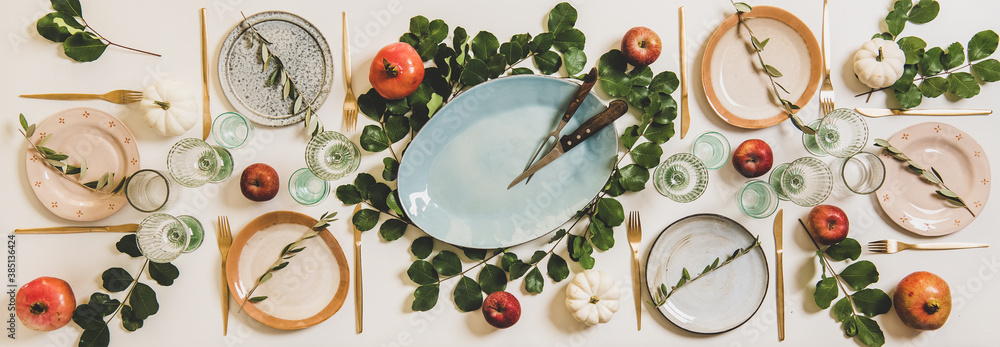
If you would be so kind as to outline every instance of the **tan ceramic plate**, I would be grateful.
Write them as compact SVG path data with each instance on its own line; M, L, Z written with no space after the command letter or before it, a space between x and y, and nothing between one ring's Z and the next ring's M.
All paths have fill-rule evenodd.
M702 81L709 102L714 110L724 121L737 127L754 129L772 126L787 119L780 106L775 102L770 81L762 71L755 53L749 45L750 39L744 28L738 25L738 19L735 14L725 20L715 31L707 43L702 63ZM752 12L745 14L748 25L760 40L769 39L762 54L766 63L778 69L784 76L776 79L789 93L779 90L784 98L803 108L816 93L821 77L821 51L815 37L807 26L791 13L779 8L767 6L754 6Z
M973 138L963 131L947 124L935 122L929 122L911 126L896 133L889 142L917 163L926 168L932 167L938 171L947 186L961 197L977 215L982 212L989 196L991 184L991 170L985 151ZM886 166L885 184L876 192L878 202L888 218L904 229L923 236L942 236L961 230L976 218L964 208L952 205L935 193L937 186L920 178L909 170L906 164L891 157L883 150L879 157Z
M38 144L42 137L49 134L53 135L45 147L70 156L70 164L79 166L83 157L87 160L88 168L82 181L87 182L98 180L106 171L114 173L114 185L125 179L140 168L139 153L135 138L125 124L108 113L93 108L73 108L56 113L38 124L32 139L33 144ZM96 221L107 217L129 204L124 194L111 194L94 192L71 181L44 163L38 153L27 147L25 168L28 183L41 203L54 214L65 219L77 221Z
M258 287L251 296L267 296L267 300L254 304L247 303L242 309L254 319L270 327L287 330L303 328L318 324L335 314L344 303L349 285L349 272L345 256L339 244L328 230L324 228L318 237L302 242L305 249L289 260L289 265L273 273L273 277ZM317 222L314 218L300 213L287 211L276 211L259 216L244 227L236 236L228 258L226 271L230 292L239 306L256 281L277 258L283 247L299 238Z

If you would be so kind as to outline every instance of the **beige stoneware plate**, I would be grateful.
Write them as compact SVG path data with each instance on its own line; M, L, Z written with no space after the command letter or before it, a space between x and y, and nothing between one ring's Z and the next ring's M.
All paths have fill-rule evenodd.
M349 272L346 259L338 242L327 229L323 229L317 237L302 242L305 249L289 260L289 265L273 273L273 277L258 287L251 296L267 296L267 300L254 304L247 303L242 310L260 323L274 328L287 330L300 329L318 324L335 314L344 303L349 288ZM300 213L288 211L276 211L259 216L248 224L237 234L228 258L226 271L230 292L239 306L258 279L277 258L283 247L299 238L318 221L313 218Z
M88 169L83 178L84 182L96 181L106 172L114 173L114 185L118 184L140 168L139 154L135 137L122 121L107 113L93 108L73 108L56 113L38 124L31 140L36 146L42 137L51 134L51 140L44 146L69 156L70 165L79 166L82 158L87 159ZM77 176L63 177L59 172L45 164L40 154L28 146L25 155L25 166L27 182L42 205L57 216L74 221L96 221L110 216L128 204L125 194L112 194L92 191L72 181Z
M728 123L741 128L757 129L779 124L787 118L779 104L774 99L770 80L762 71L755 53L749 45L750 38L734 14L722 22L710 38L706 46L702 62L702 81L708 101L717 114ZM784 76L775 80L789 92L779 91L785 99L792 101L802 108L812 99L818 88L821 76L821 51L816 39L806 24L790 13L782 9L768 6L755 6L751 12L744 14L751 29L760 40L769 39L762 54L766 63L778 69Z
M911 126L896 133L888 142L924 168L932 167L938 171L947 186L961 197L978 216L982 212L989 196L991 185L991 172L989 162L984 149L967 133L950 125L936 122L928 122ZM953 205L935 193L937 186L922 179L909 170L906 164L891 157L883 150L879 156L886 166L885 184L876 192L876 199L888 218L905 230L924 236L941 236L956 232L969 225L976 218L964 208Z

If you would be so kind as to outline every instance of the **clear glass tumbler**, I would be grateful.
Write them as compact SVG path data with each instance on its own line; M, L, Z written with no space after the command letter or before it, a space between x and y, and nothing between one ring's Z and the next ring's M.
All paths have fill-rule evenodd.
M140 212L151 213L165 208L172 202L176 200L177 190L172 181L159 171L151 169L143 169L136 172L128 178L125 184L125 195L130 205Z
M357 146L344 135L334 131L325 131L314 136L307 145L305 152L305 159L307 166L315 176L325 180L337 180L357 170L360 163L360 152Z
M697 136L692 145L691 153L700 159L705 165L707 169L714 170L723 166L729 159L731 148L729 142L721 133L710 131Z
M289 179L288 185L290 194L295 201L303 205L308 206L316 205L324 200L329 195L329 185L328 181L318 178L307 168L300 168L293 173Z
M668 158L655 169L653 176L653 184L661 194L675 201L684 203L693 201L701 196L707 188L709 178L707 169L704 163L692 154L688 153L678 153Z
M739 190L737 200L741 210L744 214L753 218L761 219L771 216L777 209L779 199L775 189L769 183L759 180L752 180L745 183Z
M218 144L226 148L233 149L240 148L246 145L252 137L254 132L254 128L253 124L240 114L235 112L226 112L216 117L212 124L212 131L213 137Z
M781 176L780 185L781 189L788 199L797 205L809 207L817 205L821 203L827 199L832 191L833 185L833 176L829 168L821 161L813 157L802 157L790 163Z
M826 115L822 120L816 133L816 141L823 150L833 156L839 158L847 158L859 152L866 146L868 138L868 128L863 116L853 110L844 108L838 108Z
M186 224L177 218L163 213L153 213L148 216L140 223L136 234L138 247L142 254L152 262L161 263L167 263L179 257L187 248L191 239L191 234Z
M230 176L233 170L233 164L232 157L229 151L222 147L209 145L206 141L195 138L186 138L177 142L170 150L167 157L167 166L171 177L183 186L192 188L199 187L209 182L219 182Z
M867 152L859 152L843 161L840 172L841 183L842 181L848 189L857 194L871 194L880 188L884 182L886 171L884 164L877 155Z

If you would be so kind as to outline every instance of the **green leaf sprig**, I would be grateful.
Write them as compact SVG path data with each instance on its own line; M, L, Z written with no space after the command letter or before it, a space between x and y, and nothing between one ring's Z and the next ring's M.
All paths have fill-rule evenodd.
M756 54L757 59L763 71L770 80L772 87L772 94L780 103L785 113L792 122L795 127L806 134L815 134L815 130L803 122L795 113L801 107L782 97L779 89L786 94L790 92L774 79L784 76L777 68L772 65L766 64L763 58L762 53L770 38L766 38L761 41L754 33L747 23L744 14L748 13L752 10L751 6L743 2L732 2L737 12L738 21L740 26L744 28L750 36L750 44Z
M818 282L812 298L821 309L828 309L842 291L845 295L833 305L833 313L847 337L855 337L866 346L879 347L885 343L885 337L877 322L871 318L889 312L892 306L892 301L888 295L879 288L866 288L879 280L879 274L873 262L865 260L851 263L838 274L832 267L830 260L843 261L848 259L857 260L861 253L861 246L856 240L848 238L823 250L815 241L800 218L799 222L817 249L816 254L822 270L821 280Z
M661 283L657 290L653 295L655 297L654 301L647 301L648 304L654 307L659 307L665 304L667 300L671 296L678 290L684 286L710 273L731 263L741 256L747 254L760 245L759 236L757 236L749 246L735 250L732 254L727 256L726 260L720 263L720 258L716 258L713 263L706 266L701 273L694 277L690 276L689 271L685 268L682 269L682 275L677 284L668 289L664 283Z
M933 184L937 185L939 189L935 190L938 195L952 203L965 208L974 218L976 214L957 193L947 187L938 171L932 167L928 169L924 168L907 156L900 150L892 145L885 139L875 139L875 145L882 148L894 158L907 164L909 170L923 179Z
M129 332L133 332L143 327L144 321L159 310L159 304L156 298L156 294L152 287L138 281L142 273L147 270L149 276L161 286L171 286L179 276L179 270L172 263L155 263L146 259L137 275L133 276L127 271L119 267L110 268L102 273L101 279L103 288L109 293L118 293L128 290L122 300L112 299L108 293L94 292L87 303L78 305L73 314L72 320L84 330L79 341L79 347L107 347L110 342L109 324L114 317L120 315L123 327ZM117 250L132 257L143 257L137 246L135 234L129 234L122 237L116 245Z
M82 14L82 8L79 0L51 0L52 7L56 12L48 13L36 22L36 29L41 36L53 42L62 43L65 54L73 60L81 62L89 62L98 59L104 52L108 45L112 45L137 52L160 57L158 54L121 45L113 42L96 32L94 28L87 23Z
M936 98L947 93L963 99L973 97L981 93L980 82L993 82L1000 81L1000 61L989 57L997 50L1000 37L994 30L984 30L977 33L969 40L966 47L957 41L943 49L939 47L928 48L928 44L922 39L914 36L900 37L907 22L918 24L928 23L937 17L941 6L937 0L921 0L914 4L912 0L898 0L893 3L893 8L885 18L888 31L873 36L896 42L905 55L904 73L893 85L859 94L855 96L870 96L875 92L890 89L902 108L912 108L920 105L923 98ZM966 68L970 68L971 73L962 71Z
M46 134L40 140L38 145L33 144L30 139L34 134L36 128L36 124L29 124L23 114L19 114L19 120L21 127L19 130L24 138L35 152L39 154L45 164L59 173L65 178L76 183L85 188L95 192L115 194L120 193L126 180L125 178L121 179L115 186L113 172L105 172L97 181L81 182L88 169L86 158L81 158L79 166L69 164L70 156L56 151L45 146L51 139L54 134ZM72 175L76 175L75 179L69 176ZM106 188L113 187L109 192Z
M524 290L529 293L541 293L548 278L558 283L570 275L568 260L556 251L565 240L569 258L586 270L595 266L594 250L606 251L615 245L613 229L624 223L624 208L615 198L623 193L643 191L650 178L649 171L659 163L663 144L673 136L677 105L670 95L680 82L673 72L654 73L648 66L628 70L619 50L611 50L598 61L599 81L605 91L621 91L617 95L643 111L640 125L631 126L621 137L626 149L618 158L611 177L601 192L568 222L568 227L558 229L543 250L533 250L530 257L522 259L510 249L439 249L444 245L427 236L417 237L411 245L411 251L416 258L407 271L407 275L416 285L411 306L414 311L428 311L439 301L441 283L453 279L459 280L451 297L459 310L466 312L480 308L485 294L505 289L512 280L523 279ZM565 71L565 77L581 79L588 60L583 52L586 36L575 25L578 18L577 10L566 2L558 4L548 13L545 32L533 36L527 33L512 35L509 41L501 43L494 34L482 30L471 37L463 27L454 27L452 41L445 42L450 27L443 21L417 16L410 19L409 31L400 37L400 41L410 43L425 61L433 61L433 66L426 67L423 81L414 94L401 100L385 100L373 89L358 97L360 111L378 124L365 126L359 141L364 151L376 153L388 150L392 155L383 159L384 169L379 180L369 173L359 173L353 183L339 186L335 195L346 205L364 204L368 205L352 216L352 223L360 232L378 228L379 236L386 241L399 240L410 227L418 229L401 208L398 191L388 185L398 178L399 158L393 150L394 145L417 133L447 101L470 87L500 76L537 73L549 75ZM621 167L624 158L631 158L632 164ZM521 66L530 59L535 69ZM573 234L577 225L587 225Z
M318 116L315 116L315 110L311 102L305 100L303 96L288 73L287 68L280 57L276 56L273 51L269 48L272 43L268 40L250 23L244 14L242 23L250 29L251 33L251 37L259 43L258 50L262 65L262 72L266 72L272 65L274 68L265 81L265 85L269 87L275 86L281 89L282 99L287 99L292 100L291 114L296 114L305 111L305 120L304 125L311 137L316 135L324 131L324 127ZM253 40L250 43L252 49Z
M288 244L282 249L274 263L258 278L254 285L245 297L248 298L241 303L238 312L242 311L247 302L255 304L266 300L268 296L253 296L253 294L258 287L272 278L273 274L289 265L289 260L304 250L306 246L301 246L304 241L317 237L322 230L330 225L330 222L337 220L335 217L337 213L325 212L319 219L316 224L296 240Z

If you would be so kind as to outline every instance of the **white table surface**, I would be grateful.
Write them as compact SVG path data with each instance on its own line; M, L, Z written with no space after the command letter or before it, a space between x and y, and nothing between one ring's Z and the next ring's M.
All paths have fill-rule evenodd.
M182 202L168 214L191 213L208 226L203 247L174 261L182 274L172 287L154 286L161 309L138 332L126 333L117 317L111 322L112 344L160 346L191 345L263 346L305 344L387 346L454 344L541 346L668 345L741 346L777 345L774 293L769 291L758 313L744 325L725 334L702 336L681 331L648 307L643 309L644 330L636 332L630 284L630 253L622 227L616 229L617 245L611 251L595 253L596 268L616 275L623 293L621 309L610 323L588 328L572 319L563 305L565 284L547 280L543 294L525 294L521 279L507 286L521 301L523 314L517 326L501 331L487 325L479 312L459 313L450 299L454 281L444 283L438 304L431 312L410 312L414 285L404 274L414 257L408 252L410 242L424 233L410 228L402 239L387 244L373 232L364 234L365 332L355 335L353 293L337 314L317 326L298 331L277 331L232 310L228 338L221 335L219 274L214 222L218 215L228 215L235 231L263 212L288 209L316 216L328 209L342 213L331 229L352 260L348 219L351 209L332 197L317 207L302 207L293 202L284 186L274 200L257 204L240 196L237 174L250 163L261 162L275 166L283 181L304 163L302 156L306 140L299 126L274 129L260 128L252 144L235 152L236 174L224 183L183 190ZM51 92L103 92L121 88L138 89L165 78L181 80L201 97L199 8L208 6L210 49L217 53L225 36L241 19L239 11L251 14L270 9L297 13L316 25L330 43L335 63L335 84L320 116L331 131L342 127L341 10L348 10L351 33L354 85L359 94L368 90L367 67L375 52L407 31L410 16L444 19L452 29L461 25L471 33L487 30L502 38L521 32L540 33L554 1L468 2L392 0L339 2L234 0L141 2L118 0L82 2L88 22L115 42L164 54L161 59L110 47L97 62L77 63L65 58L60 47L38 36L33 23L51 10L48 0L5 1L1 24L0 60L3 64L0 103L4 117L0 175L9 188L4 189L2 229L72 224L49 213L24 183L24 143L17 131L17 113L36 123L59 110L80 106L94 107L118 116L137 135L143 168L164 169L167 148L181 137L162 137L147 130L133 109L100 101L66 102L20 99L17 94ZM877 317L889 345L993 345L995 314L1000 302L998 247L984 249L927 253L909 252L894 255L862 254L878 266L881 281L874 285L890 294L902 276L921 269L941 275L951 286L955 305L948 323L939 331L919 333L904 326L894 312ZM719 22L734 11L729 1L579 1L572 2L579 13L577 25L587 36L586 50L590 65L611 48L618 48L622 33L636 25L652 27L666 44L661 58L652 65L654 71L677 71L677 6L686 4L690 72L696 77L704 43ZM136 272L142 263L118 253L113 247L120 235L17 236L16 270L18 286L42 275L67 279L81 303L99 289L101 272L113 266ZM809 209L782 202L785 217L786 345L851 346L859 343L846 337L828 310L821 310L812 302L812 289L819 276L812 246L794 219L804 217ZM712 173L708 191L694 203L679 204L657 194L650 183L644 192L620 198L626 209L643 212L644 252L661 228L684 216L710 211L733 218L760 236L773 273L772 218L757 220L742 216L732 201L736 190L745 180L728 165ZM843 0L830 5L832 56L838 107L885 106L885 94L877 93L869 103L853 95L866 90L853 76L850 60L856 49L876 32L892 1ZM994 226L1000 224L1000 200L995 195L975 223L955 234L927 240L904 231L885 220L868 196L834 196L826 202L843 207L851 219L851 236L862 242L887 238L909 241L984 242L1000 245ZM691 78L692 127L686 139L674 138L664 145L665 156L689 150L692 140L704 130L722 131L734 145L751 138L762 138L773 146L776 164L807 155L800 142L800 133L787 122L761 130L744 130L728 125L711 112L697 78ZM903 34L921 36L932 46L963 45L979 30L994 29L1000 1L943 1L940 16L928 25L908 24ZM971 134L993 157L993 172L1000 168L1000 118L990 117L868 119L872 137L888 137L904 127L926 121L945 121ZM15 340L3 339L3 346L75 346L82 331L74 323L49 334L31 331L17 323ZM995 108L1000 86L983 85L982 94L970 100L925 99L921 107ZM822 2L782 0L765 4L784 7L807 23L815 35L820 36ZM212 56L212 114L233 110L219 85ZM136 223L146 215L128 207L98 224ZM379 175L383 154L364 156L361 169ZM818 96L801 111L805 120L818 117ZM539 247L538 241L513 249L524 257ZM619 130L635 122L627 116L615 124ZM183 136L201 137L200 124ZM349 183L353 175L332 184Z

